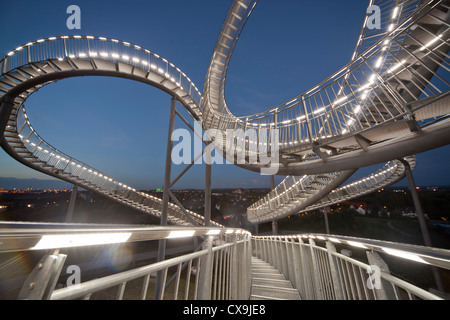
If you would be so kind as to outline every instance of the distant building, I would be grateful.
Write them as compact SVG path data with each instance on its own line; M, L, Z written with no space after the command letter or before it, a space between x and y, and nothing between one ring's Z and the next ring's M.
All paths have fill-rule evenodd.
M231 192L234 194L242 194L246 191L242 188L238 188L240 189L237 189Z

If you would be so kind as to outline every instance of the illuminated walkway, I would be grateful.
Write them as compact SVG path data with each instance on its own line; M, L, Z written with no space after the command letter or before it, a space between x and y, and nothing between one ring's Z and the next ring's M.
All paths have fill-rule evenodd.
M2 148L11 156L28 167L94 192L161 219L162 228L176 226L187 229L193 227L218 228L200 230L196 237L216 237L212 243L204 243L201 251L172 262L170 266L195 270L198 276L195 297L200 299L266 297L260 290L266 286L256 283L263 280L252 276L251 255L270 263L286 277L293 286L283 293L297 291L302 299L403 297L396 288L400 286L408 297L436 298L391 277L386 271L383 280L392 283L393 290L363 294L365 277L356 275L371 272L370 265L357 263L333 251L330 238L319 250L311 237L306 244L300 238L278 238L263 240L241 231L232 231L225 237L223 226L210 220L210 184L206 188L205 216L184 209L169 189L181 176L171 180L170 140L168 144L163 200L144 193L54 148L35 131L26 112L27 98L45 86L67 78L83 76L101 76L125 78L153 86L172 96L169 138L179 104L215 138L211 143L228 161L248 170L263 173L275 164L278 169L274 174L288 176L265 197L247 209L247 218L254 224L278 220L292 214L322 208L372 192L397 182L407 176L411 186L414 185L411 172L416 166L415 154L450 144L449 48L450 16L448 3L442 0L413 1L371 0L369 4L381 7L383 29L369 30L365 21L352 58L348 64L309 90L265 112L238 118L230 111L240 106L228 106L225 94L226 75L235 46L258 1L252 0L233 0L215 45L202 93L186 74L166 59L138 45L104 37L79 35L52 37L29 42L9 52L0 62L0 126ZM168 269L163 260L159 265L137 270L113 281L120 287L118 297L122 298L127 280L143 275L148 286L151 270L158 271L157 298L162 298ZM85 286L76 295L73 288L63 289L46 298L90 297L92 291L109 286L109 278ZM380 163L380 169L369 176L348 184L344 184L359 168ZM153 234L155 230L144 230L147 237L160 240L159 259L164 260L165 239L170 235ZM398 256L416 257L416 249L402 247ZM190 264L195 256L206 268L202 275ZM283 248L284 264L274 258L279 252L271 250L279 245ZM323 268L319 275L300 262L307 259L311 265ZM230 136L230 129L246 131L247 137ZM367 250L370 246L368 242L349 240L348 246L357 243ZM52 265L60 256L56 253L42 263ZM217 285L212 293L208 274L213 274ZM20 245L12 250L45 249ZM274 157L269 165L261 159L269 154ZM217 268L226 266L230 272L222 275ZM432 258L433 266L440 267L439 259ZM289 260L297 262L298 269L292 269ZM447 264L447 251L440 254ZM309 248L298 256L297 248L302 251L305 246ZM352 263L354 271L349 271L348 263ZM388 253L398 252L388 246ZM226 287L219 287L226 278ZM213 266L211 259L217 259L217 264ZM298 277L301 268L304 277Z

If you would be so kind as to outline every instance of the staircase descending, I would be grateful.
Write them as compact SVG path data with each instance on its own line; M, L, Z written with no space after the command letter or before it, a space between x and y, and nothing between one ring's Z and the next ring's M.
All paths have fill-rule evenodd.
M282 274L275 268L268 263L255 257L252 257L252 277L251 296L251 300L301 300L298 290L294 289L290 281L286 280L285 276Z

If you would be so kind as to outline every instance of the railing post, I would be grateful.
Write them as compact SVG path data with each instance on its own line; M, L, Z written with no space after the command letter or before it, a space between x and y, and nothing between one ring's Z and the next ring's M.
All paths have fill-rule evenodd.
M309 300L313 300L313 293L311 289L311 281L312 283L311 274L312 270L309 266L311 262L306 260L310 257L307 257L307 252L303 245L305 245L302 239L299 239L299 248L300 260L302 272L303 286L303 290L305 294L305 298Z
M312 146L313 144L313 136L311 127L309 119L309 114L307 113L307 109L305 100L304 96L301 97L302 101L302 105L305 117L305 121L306 123L308 136L310 141L309 141Z
M291 239L287 238L286 239L286 247L287 265L288 269L289 279L291 283L295 283L294 258L293 260L292 249L292 244Z
M252 254L251 254L253 247L252 249L251 235L247 235L247 243L246 241L247 249L247 253L246 258L247 256L247 290L246 294L245 299L250 299L251 292L252 274Z
M374 288L377 296L380 300L396 300L396 294L393 288L388 281L379 278L380 282L380 285L377 289L376 285ZM366 253L368 258L369 265L374 265L381 269L380 271L387 274L390 274L389 268L387 264L381 257L378 253L374 252L367 251Z
M316 297L314 297L318 300L323 300L323 295L321 283L322 279L320 279L319 267L317 261L315 253L315 243L313 239L309 239L309 243L310 247L311 255L313 270L312 270L314 282Z
M296 247L297 245L300 246L300 242L296 242L295 239L292 243L292 248L291 246L292 251L293 265L294 276L294 280L293 284L295 288L296 288L302 298L303 293L301 289L302 288L301 279L302 281L302 277L301 258L299 252Z
M34 268L27 278L18 296L18 300L48 300L51 296L63 267L67 256L63 254L59 254L57 255L45 255Z
M203 250L208 250L208 254L202 257L200 263L201 264L200 268L201 272L200 273L198 299L201 300L211 300L212 275L213 267L213 254L212 250L213 242L213 236L208 236L205 240L203 246L204 246Z
M237 246L237 236L235 233L234 238L234 243L232 249L231 273L231 300L238 300L238 287L239 283L238 278L238 269L239 271L238 258L239 254Z
M334 291L336 300L344 300L343 288L341 282L339 274L338 263L336 257L332 253L336 253L336 249L334 245L329 241L327 241L326 244L327 251L329 259L330 268Z
M283 253L283 260L282 262L284 266L284 270L283 272L288 280L291 280L291 264L290 257L288 249L288 245L289 241L287 237L282 241L281 249Z

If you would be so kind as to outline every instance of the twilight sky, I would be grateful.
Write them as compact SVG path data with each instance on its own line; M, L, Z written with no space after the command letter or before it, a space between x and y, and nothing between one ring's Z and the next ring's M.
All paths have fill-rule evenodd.
M33 127L46 141L67 154L134 188L157 188L163 185L164 166L170 98L167 94L147 85L129 80L101 77L81 77L65 80L45 87L28 99L26 106ZM260 0L243 33L235 51L228 74L226 97L230 109L239 116L263 111L282 103L311 88L346 64L351 57L363 22L368 1L356 0L332 1L280 0ZM146 0L111 1L59 0L27 1L0 0L0 56L25 43L45 37L77 34L110 37L142 46L166 58L186 73L201 91L213 48L230 3L228 0L174 0L168 1ZM417 185L447 185L450 174L448 163L450 147L448 146L416 156L419 164L414 173ZM229 165L215 165L213 169L213 188L268 187L270 178ZM45 179L50 178L18 163L0 149L0 177L34 178ZM204 184L204 166L197 165L174 187L179 188L202 188ZM68 5L77 4L81 9L81 30L69 30L66 25ZM367 174L374 167L361 169L356 176ZM174 176L184 168L180 166L172 168ZM185 128L184 124L177 120L176 128Z

